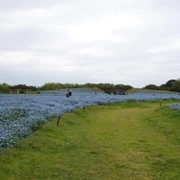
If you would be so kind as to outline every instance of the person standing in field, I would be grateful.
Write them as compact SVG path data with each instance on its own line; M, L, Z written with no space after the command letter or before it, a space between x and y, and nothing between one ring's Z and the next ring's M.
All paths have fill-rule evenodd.
M72 91L68 89L66 93L66 97L68 97L72 95Z

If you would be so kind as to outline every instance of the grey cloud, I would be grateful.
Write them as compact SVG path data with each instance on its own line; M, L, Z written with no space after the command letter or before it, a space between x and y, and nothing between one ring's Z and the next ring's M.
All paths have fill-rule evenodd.
M169 11L173 11L174 13L175 9L178 13L179 11L180 5L180 1L178 0L170 0L172 1L166 0L153 0L151 6L153 9L163 11L167 11L165 12Z
M45 36L44 37L40 37L42 36L42 32L36 28L32 28L28 27L27 28L3 30L0 30L0 51L19 51L26 50L31 47L31 46L35 44L41 39L41 42Z
M38 8L49 7L53 6L57 4L61 4L70 3L74 1L75 0L60 0L62 1L56 0L7 0L3 1L5 0L0 0L0 9L5 10L10 10L14 9L18 10L19 9L23 9Z
M170 48L174 39L180 39L180 24L178 21L180 14L177 10L180 4L180 2L174 0L170 1L166 0L129 1L115 0L110 1L106 0L93 0L89 1L77 0L62 1L56 0L47 0L43 1L39 0L16 1L8 0L4 1L0 0L0 58L6 57L1 55L5 52L7 55L16 52L20 53L12 59L17 62L19 57L24 51L25 55L21 56L21 60L27 60L20 63L11 65L10 60L8 66L0 64L0 81L6 81L12 84L27 82L30 84L40 84L53 81L82 83L91 82L111 82L129 84L140 87L146 84L153 83L161 84L173 76L177 76L179 72L179 63L180 53L178 48ZM50 67L43 65L44 60L50 63L53 62ZM153 49L164 49L164 51L153 52ZM26 55L31 54L31 56L26 59ZM13 73L7 73L12 70L13 68ZM68 68L66 72L63 68ZM37 12L36 15L31 13ZM100 35L104 33L104 37Z

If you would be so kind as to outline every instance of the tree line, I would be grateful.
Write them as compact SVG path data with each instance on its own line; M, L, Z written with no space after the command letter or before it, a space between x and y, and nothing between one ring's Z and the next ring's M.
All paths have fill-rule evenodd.
M105 83L101 83L97 84L93 83L80 84L64 83L57 83L49 82L51 83L46 83L43 85L39 87L34 86L30 86L31 88L31 92L36 92L42 90L55 90L69 88L67 89L76 88L93 88L97 90L102 91L106 93L114 93L117 88L122 88L126 90L128 90L134 88L130 85L119 84ZM176 92L180 92L180 78L178 79L172 79L166 82L166 83L159 86L158 86L154 84L150 84L144 87L143 88L143 89L160 90L172 91ZM6 83L2 83L1 85L0 83L0 93L9 93L10 91L9 89L11 85L10 85Z
M31 88L31 92L35 92L43 90L57 90L61 89L82 88L89 88L96 89L98 91L102 91L106 93L114 93L117 87L118 89L119 87L125 89L125 90L132 89L133 87L129 85L118 84L116 85L109 83L102 83L96 84L94 83L78 84L65 83L65 84L60 83L56 83L50 82L51 83L46 83L43 85L39 87L34 86L30 86ZM0 83L0 93L9 93L10 91L10 85L6 83L2 83L1 85ZM21 94L23 92L22 90Z
M144 89L159 90L172 91L176 92L180 92L180 78L176 79L177 80L173 79L172 79L166 82L166 83L159 86L153 85L155 84L150 84L142 88Z
M65 83L67 84L57 83L47 83L45 84L38 89L43 90L54 90L66 88L89 88L100 89L98 90L111 94L109 93L114 93L116 88L120 88L119 87L126 89L126 90L130 89L134 88L133 87L129 85L117 84L116 85L109 83L102 83L96 84L92 83L80 84L73 84Z

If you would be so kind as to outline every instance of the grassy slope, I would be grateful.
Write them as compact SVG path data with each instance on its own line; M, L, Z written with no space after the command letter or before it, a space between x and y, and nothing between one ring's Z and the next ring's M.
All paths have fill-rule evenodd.
M48 179L86 179L99 180L103 179L109 180L113 179L124 180L171 180L180 179L180 171L178 167L180 167L180 134L179 130L180 126L180 112L169 110L166 106L171 101L163 101L163 107L160 108L159 102L126 102L109 106L99 106L86 108L85 111L79 110L72 113L66 114L62 117L58 128L56 125L56 120L52 120L49 125L41 131L28 138L22 143L20 143L15 147L0 156L0 176L2 180L11 179L35 180Z
M165 91L162 90L154 90L146 89L135 88L131 89L129 93L150 93L154 94L152 93L163 94L180 94L178 92L168 91L163 90Z

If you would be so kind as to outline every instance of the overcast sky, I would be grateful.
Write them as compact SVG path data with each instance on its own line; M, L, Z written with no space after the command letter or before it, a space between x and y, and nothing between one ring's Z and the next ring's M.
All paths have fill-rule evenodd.
M81 84L88 83L102 83L127 84L136 87L143 87L149 84L161 85L171 79L175 79L180 78L180 0L0 0L0 84L5 82L11 85L22 84L40 86L48 82L65 83L76 83Z

